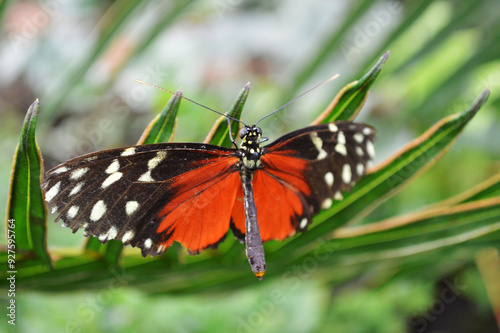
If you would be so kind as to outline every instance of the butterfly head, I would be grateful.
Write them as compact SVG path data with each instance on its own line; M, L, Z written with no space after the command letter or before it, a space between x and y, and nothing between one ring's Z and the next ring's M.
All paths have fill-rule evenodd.
M239 133L241 140L240 151L241 149L241 157L243 164L247 169L251 170L255 170L261 166L261 161L262 149L260 144L263 140L262 135L262 130L258 127L254 125L250 126L246 126L241 129Z

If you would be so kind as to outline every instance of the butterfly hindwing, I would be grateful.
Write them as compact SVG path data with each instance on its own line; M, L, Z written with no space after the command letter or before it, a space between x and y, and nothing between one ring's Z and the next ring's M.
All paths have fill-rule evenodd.
M238 160L233 150L205 144L187 143L166 143L107 150L82 156L69 161L49 171L43 184L46 200L64 224L75 232L79 229L83 229L85 234L95 236L102 242L115 239L142 249L143 255L163 253L174 241L178 241L191 251L196 253L205 248L214 246L224 238L229 226L230 212L214 216L206 210L207 205L212 205L210 212L224 212L234 200L235 193L240 183L235 170ZM217 216L219 223L208 223Z
M349 122L336 122L327 124L307 127L289 133L263 148L262 163L263 168L255 172L254 180L254 192L260 231L263 240L282 239L294 235L296 231L305 231L314 216L322 209L329 209L334 200L341 200L343 191L350 189L353 185L365 172L368 164L374 157L373 143L375 132L371 127L361 124ZM244 234L244 217L237 209L237 202L232 215L232 229L241 241Z

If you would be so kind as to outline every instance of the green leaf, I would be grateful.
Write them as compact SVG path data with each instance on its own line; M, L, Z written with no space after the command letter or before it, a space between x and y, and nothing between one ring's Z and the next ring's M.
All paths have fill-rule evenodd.
M359 112L367 98L369 89L377 77L381 70L382 65L385 63L389 56L389 51L386 51L380 58L374 66L359 80L352 82L347 85L340 91L327 108L312 124L318 124L332 122L338 120L353 120Z
M39 102L37 99L30 107L27 112L22 128L20 142L18 145L15 153L11 176L9 192L9 200L7 206L7 223L8 235L10 234L15 241L15 248L16 254L20 254L24 251L34 253L46 266L51 267L51 259L46 248L46 217L47 213L40 185L43 169L42 157L35 139L35 130L38 117ZM9 228L9 224L15 226L14 228Z
M479 184L474 187L448 199L442 201L434 205L434 206L438 207L451 206L462 203L470 202L493 197L500 196L500 174L497 174Z
M182 96L182 91L178 90L169 100L160 114L153 119L143 133L137 144L139 145L144 144L149 144L167 142L173 141L175 129L177 114Z
M425 171L441 157L453 143L466 125L484 103L489 95L489 90L485 90L469 109L463 112L446 117L440 121L418 138L407 145L398 153L380 165L373 169L355 185L352 193L344 193L344 200L334 202L332 208L319 214L315 219L315 223L308 232L293 239L271 255L282 258L331 232L336 228L371 211L382 201L392 195L410 181Z
M0 2L0 22L3 19L6 12L8 8L8 7L12 1L5 0Z
M366 262L407 256L455 245L491 234L500 230L500 197L496 197L459 205L451 208L447 207L441 207L405 216L393 218L375 223L354 227L338 229L334 234L334 239L325 242L321 247L319 253L325 253L334 250L335 259L349 260L350 265L357 262Z
M225 147L232 147L233 145L230 139L227 123L227 117L221 116L216 122L209 133L203 142ZM249 94L250 87L250 83L247 83L241 91L228 114L231 118L240 119L244 105L246 101ZM231 126L232 137L236 140L240 127L241 123L234 121L230 120Z

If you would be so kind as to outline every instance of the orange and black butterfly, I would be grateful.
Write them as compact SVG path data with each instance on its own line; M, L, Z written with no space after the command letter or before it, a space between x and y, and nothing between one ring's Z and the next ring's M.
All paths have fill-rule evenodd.
M261 145L265 140L259 127L244 125L240 132L241 145L231 149L203 143L165 143L142 145L100 151L72 159L47 172L43 185L46 200L63 225L73 230L84 229L84 236L95 236L103 243L112 239L141 248L143 256L162 254L176 241L188 249L189 253L196 254L207 248L215 248L224 240L229 228L240 241L246 245L246 254L252 270L260 280L264 274L266 266L262 243L271 240L281 240L306 230L312 219L322 209L328 209L334 200L342 200L342 191L350 188L364 174L368 164L374 157L373 143L375 131L367 125L345 121L341 121L303 128L289 133L267 145Z

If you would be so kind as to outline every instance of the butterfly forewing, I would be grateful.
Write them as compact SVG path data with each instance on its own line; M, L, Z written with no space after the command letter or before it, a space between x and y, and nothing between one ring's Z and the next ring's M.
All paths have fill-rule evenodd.
M154 144L107 150L79 157L69 161L49 171L46 180L43 184L46 199L60 220L75 232L79 229L84 229L85 234L96 236L102 243L112 239L120 240L124 243L141 248L144 255L150 254L154 255L164 252L173 241L178 241L191 251L196 253L205 248L214 246L224 238L229 226L230 213L214 216L206 213L206 208L210 203L215 212L227 212L227 205L231 205L237 188L241 185L234 171L238 160L233 150L205 144L187 143ZM219 223L209 223L213 219L223 221ZM202 225L211 226L202 230Z
M321 125L308 127L289 133L263 148L262 168L256 171L254 177L254 192L261 235L263 240L277 239L281 240L294 234L298 231L305 231L314 216L322 209L329 209L334 200L341 200L343 191L350 189L353 185L365 172L374 155L373 143L375 132L370 126L349 122L337 122ZM240 213L242 205L237 202L234 207L231 227L240 239L244 233L244 217Z

